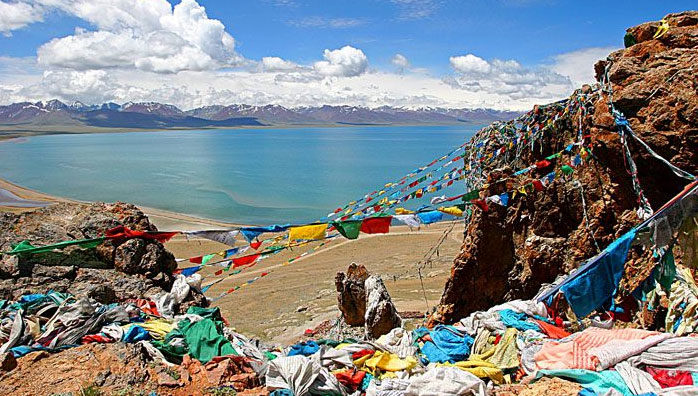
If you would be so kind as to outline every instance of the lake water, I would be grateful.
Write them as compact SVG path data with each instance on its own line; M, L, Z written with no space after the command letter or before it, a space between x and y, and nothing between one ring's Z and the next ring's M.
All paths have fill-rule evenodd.
M245 129L65 135L42 136L0 143L0 177L30 188L54 195L89 201L122 201L214 219L250 224L297 223L319 219L336 208L404 175L459 146L472 136L481 126L458 126L286 128L282 129ZM442 193L463 193L463 183L456 183ZM420 202L408 201L406 207L415 207Z

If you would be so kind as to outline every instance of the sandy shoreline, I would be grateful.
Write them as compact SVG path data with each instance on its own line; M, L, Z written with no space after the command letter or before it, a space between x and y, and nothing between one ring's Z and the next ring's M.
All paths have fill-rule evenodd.
M231 288L243 284L264 272L271 271L269 275L216 301L213 305L219 306L226 317L240 331L267 340L286 343L301 336L304 330L337 316L336 297L334 278L337 271L344 271L351 262L363 264L372 272L381 275L399 310L404 311L422 311L437 304L450 270L453 259L460 251L464 226L459 220L423 273L424 291L417 270L417 264L451 226L451 222L441 222L412 232L407 226L392 226L390 234L362 235L357 241L337 238L325 246L287 266L288 260L314 248L319 243L284 251L256 265L213 286L207 293L208 298L215 298ZM139 207L160 230L222 229L240 225L145 207ZM182 235L178 235L165 245L178 258L187 258L221 251L229 247L206 239L188 239ZM0 188L23 200L42 202L81 202L52 196L0 179ZM206 285L219 278L213 274L219 267L206 267L200 271ZM29 208L0 206L0 211L21 212L34 209ZM193 265L184 261L183 267Z

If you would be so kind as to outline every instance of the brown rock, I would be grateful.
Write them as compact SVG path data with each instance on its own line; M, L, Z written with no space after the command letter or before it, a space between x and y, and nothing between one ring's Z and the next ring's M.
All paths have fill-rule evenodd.
M366 295L364 283L368 277L368 272L364 266L353 263L349 266L346 276L343 272L338 272L335 279L335 283L338 294L338 305L346 323L352 326L359 326L364 325L365 321L366 307Z
M11 371L17 367L17 362L13 354L8 352L6 353L0 354L0 373L5 373Z
M402 321L380 276L376 275L372 275L365 281L366 303L365 326L366 335L374 339L388 333L393 329L402 325Z

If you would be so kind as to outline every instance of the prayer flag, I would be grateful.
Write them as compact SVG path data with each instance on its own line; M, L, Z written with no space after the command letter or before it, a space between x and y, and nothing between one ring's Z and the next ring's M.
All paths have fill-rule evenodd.
M125 239L138 238L156 240L162 243L166 242L179 232L164 232L144 231L140 231L132 230L124 226L117 226L105 232L106 238L127 238Z
M390 224L392 220L392 216L388 216L384 217L377 217L369 218L365 219L361 222L360 231L367 234L388 233L389 231Z
M324 224L308 225L297 227L291 227L289 234L289 241L302 240L315 240L324 239L326 235L327 223L322 223Z
M358 237L362 222L361 220L351 220L347 221L343 221L337 222L332 223L336 228L339 233L343 236L348 239L357 239Z
M199 237L211 240L231 246L235 246L235 237L241 232L238 230L223 230L219 231L213 230L207 230L205 231L190 231L184 232L185 235L190 236Z
M250 255L237 258L232 260L234 269L236 267L252 264L260 257L260 254L253 254L255 255Z

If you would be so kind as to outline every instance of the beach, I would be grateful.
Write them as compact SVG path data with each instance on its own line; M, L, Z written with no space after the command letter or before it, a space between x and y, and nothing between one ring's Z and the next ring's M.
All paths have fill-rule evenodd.
M425 311L438 303L453 260L460 250L464 228L462 221L457 221L431 262L422 272L424 289L416 265L451 226L451 222L441 222L412 232L407 226L393 226L389 234L362 235L358 240L335 239L313 253L285 265L289 260L317 246L318 242L282 252L212 287L207 293L208 298L215 298L228 289L241 285L265 272L270 274L214 302L213 305L220 307L225 317L238 331L273 342L286 343L301 336L304 330L315 326L326 320L335 320L339 314L334 279L337 272L346 270L350 263L354 262L365 265L369 271L381 275L399 311ZM207 219L145 207L140 207L160 230L176 230L217 229L243 225ZM178 258L186 258L225 250L228 246L204 239L188 239L182 235L177 235L165 245ZM16 196L15 205L24 202L79 202L42 193L0 179L0 191L7 192L1 196ZM204 285L221 278L213 275L217 267L207 267L200 272L205 279ZM30 207L0 206L0 211L19 212L36 209ZM183 261L182 267L193 265Z

